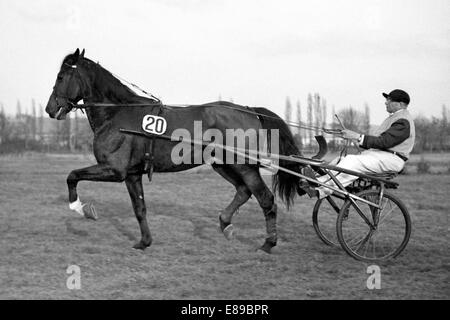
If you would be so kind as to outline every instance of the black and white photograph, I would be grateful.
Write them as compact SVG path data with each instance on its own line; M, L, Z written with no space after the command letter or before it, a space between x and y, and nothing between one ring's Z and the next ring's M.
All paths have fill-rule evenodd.
M176 301L175 305L165 304L167 318L276 318L282 310L281 301L342 300L448 300L450 296L450 220L450 2L446 0L317 0L132 0L128 1L48 0L22 1L0 0L0 300L117 300Z

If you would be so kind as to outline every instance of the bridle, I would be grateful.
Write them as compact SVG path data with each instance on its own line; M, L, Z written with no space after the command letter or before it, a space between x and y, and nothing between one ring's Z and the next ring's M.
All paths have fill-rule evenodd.
M54 88L55 96L55 98L57 105L61 105L60 104L58 100L61 99L65 99L65 102L70 105L71 109L69 110L71 110L76 107L77 103L72 101L76 99L76 97L69 97L67 94L67 88L65 94L60 94L55 92L55 90L56 84ZM70 67L70 68L74 69L68 81L69 85L76 73L77 74L81 81L81 76L78 70L78 66L76 65L77 64L73 65L67 63L64 63L65 65Z

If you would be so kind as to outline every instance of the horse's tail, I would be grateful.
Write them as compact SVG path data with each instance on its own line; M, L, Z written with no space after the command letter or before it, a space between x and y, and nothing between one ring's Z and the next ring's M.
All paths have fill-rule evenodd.
M271 130L272 129L279 129L279 155L301 155L300 151L297 147L293 136L287 124L279 117L276 114L265 108L252 108L255 112L261 115L261 120L263 129ZM285 203L288 209L293 202L294 197L297 195L304 195L305 191L300 188L300 178L294 175L285 172L279 169L273 177L272 184L273 190L277 192L279 196ZM300 170L303 166L297 163L280 159L279 164L280 166L295 172L300 173ZM264 117L265 114L269 117Z

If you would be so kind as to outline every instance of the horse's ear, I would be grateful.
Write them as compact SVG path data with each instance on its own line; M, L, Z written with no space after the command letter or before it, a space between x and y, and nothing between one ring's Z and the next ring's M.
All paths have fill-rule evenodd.
M79 57L80 53L80 51L78 47L74 53L74 57L77 58Z
M84 58L85 51L84 47L80 55L81 58Z

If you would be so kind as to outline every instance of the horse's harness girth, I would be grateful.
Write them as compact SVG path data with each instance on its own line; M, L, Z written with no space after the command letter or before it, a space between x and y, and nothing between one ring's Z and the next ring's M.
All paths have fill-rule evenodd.
M155 143L156 137L155 135L150 139L146 139L144 155L144 172L147 172L148 178L151 183L152 180L152 176L154 168L154 163ZM157 116L161 116L163 112L163 107L164 106L160 105L158 107L158 111Z

